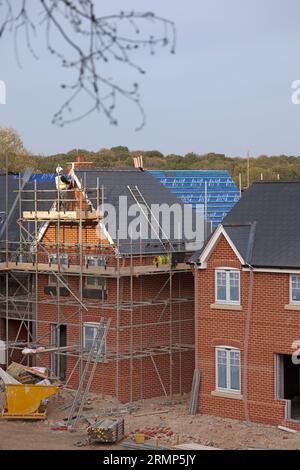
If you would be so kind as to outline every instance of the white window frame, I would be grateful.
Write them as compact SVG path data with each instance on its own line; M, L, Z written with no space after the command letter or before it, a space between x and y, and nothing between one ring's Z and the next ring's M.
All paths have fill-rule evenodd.
M102 276L98 276L86 275L85 277L84 286L85 284L85 289L95 290L99 290L106 291L107 281L106 283L106 278ZM100 284L94 285L89 285L87 281L88 279L89 278L93 278L97 280L99 279L103 279L104 281L104 285L98 285Z
M53 264L58 264L57 254L55 253L50 253L48 257L48 262L50 265ZM68 255L66 254L61 253L59 256L60 264L64 265L68 265Z
M291 273L289 277L289 296L290 304L299 305L300 305L300 301L294 300L293 301L293 297L292 292L293 292L292 285L292 280L293 276L296 276L300 278L300 275L295 273Z
M220 267L215 269L215 303L218 304L227 304L240 305L240 274L240 270L236 268L224 267ZM224 300L218 300L218 293L217 276L219 272L225 272L226 274L226 299ZM232 272L239 275L238 283L239 293L239 297L237 301L233 300L230 299L230 273L233 273Z
M215 349L215 378L216 390L224 392L239 394L241 393L241 353L240 349L228 346L217 346ZM230 364L230 351L239 352L239 389L232 389L231 387L230 372L231 365ZM226 351L226 379L227 387L223 388L218 385L218 351Z
M86 266L89 267L105 267L106 265L106 260L104 256L98 255L86 255Z
M86 327L94 328L95 330L95 332L93 338L95 338L96 330L98 329L99 325L99 323L91 322L84 322L83 327L83 347L85 351L86 337ZM102 356L106 356L106 337L103 346ZM104 333L107 327L106 322L103 326ZM86 351L87 355L89 352L90 351Z

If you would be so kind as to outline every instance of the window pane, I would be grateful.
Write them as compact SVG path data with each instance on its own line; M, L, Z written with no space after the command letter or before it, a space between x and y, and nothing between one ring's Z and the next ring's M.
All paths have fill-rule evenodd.
M92 347L95 333L96 328L94 327L89 326L85 326L85 342L84 347L86 351L90 351Z
M86 287L95 289L99 288L100 289L105 289L106 287L106 280L104 277L88 276L86 277L86 281L85 283Z
M225 350L218 350L217 353L217 387L220 388L227 388L227 372L226 374L227 368L227 354Z
M86 285L90 287L91 287L95 286L96 280L96 278L92 276L87 276L86 279Z
M66 255L61 255L60 258L60 263L64 265L67 265L68 263L68 256Z
M84 328L84 341L85 339L84 347L85 351L89 352L92 348L94 339L96 337L98 329L98 326L91 326L85 325ZM105 325L101 330L97 341L98 349L100 348L102 339L105 331ZM103 353L105 353L105 342L104 340L102 344L101 351Z
M97 342L98 350L100 349L102 339L104 334L105 328L102 328L100 333L99 338ZM104 353L105 351L105 343L104 341L101 348L101 352Z
M103 277L97 277L97 283L98 287L105 289L106 281L107 280Z
M230 300L233 301L239 301L239 273L237 272L230 272Z
M220 301L226 301L226 272L222 271L217 271L217 300Z
M238 351L230 351L230 388L233 390L240 390L240 352Z
M299 301L300 303L300 276L294 275L291 277L292 287L292 301Z
M48 280L49 285L56 285L57 283L57 277L54 275L50 274Z

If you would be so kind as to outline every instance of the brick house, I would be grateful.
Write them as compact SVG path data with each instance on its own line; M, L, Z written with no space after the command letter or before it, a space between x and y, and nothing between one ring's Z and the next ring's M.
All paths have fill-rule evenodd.
M190 390L194 366L194 292L193 277L186 260L190 255L183 240L178 237L174 227L166 240L163 236L159 221L155 229L145 213L140 216L140 230L158 230L158 239L123 239L105 228L102 221L101 206L111 204L116 210L117 225L123 216L119 197L126 197L128 205L135 204L139 206L164 203L170 207L179 201L147 172L136 170L101 170L86 168L81 170L73 167L70 172L73 184L63 208L57 208L57 192L52 182L52 189L38 182L32 187L25 186L23 198L17 205L21 207L20 225L24 235L10 247L0 267L3 293L3 310L0 322L0 338L6 342L8 362L17 356L22 359L21 351L26 344L35 352L27 357L28 363L47 367L53 375L59 376L69 387L77 388L101 319L105 321L102 334L106 336L92 385L92 391L115 396L124 403L146 398L186 392ZM134 216L130 215L125 228L128 235L128 225L134 223ZM21 320L15 309L15 305L22 305ZM7 292L8 285L13 287L13 282L17 283L14 292ZM110 318L109 331L104 331ZM25 240L27 232L31 236Z
M300 334L300 224L297 216L300 205L300 182L280 182L272 183L262 182L253 184L214 232L200 251L196 252L190 259L195 283L195 367L200 370L201 378L198 407L198 412L243 420L278 425L284 424L300 430L300 368L296 349Z

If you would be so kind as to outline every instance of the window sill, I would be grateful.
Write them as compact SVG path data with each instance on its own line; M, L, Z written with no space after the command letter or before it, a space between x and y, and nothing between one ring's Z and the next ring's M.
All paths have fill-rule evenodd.
M287 310L300 310L300 304L286 304L285 306L284 304L284 309Z
M210 305L211 309L222 310L237 310L241 311L242 310L242 306L237 304L223 304L215 303Z
M211 392L211 395L214 396L224 398L234 399L238 400L242 400L243 398L243 396L239 393L237 393L226 391L215 390Z

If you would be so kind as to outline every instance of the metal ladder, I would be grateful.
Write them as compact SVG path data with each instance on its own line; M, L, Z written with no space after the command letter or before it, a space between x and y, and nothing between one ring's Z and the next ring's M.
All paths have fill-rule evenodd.
M105 317L101 317L100 322L98 326L97 332L93 341L92 346L90 351L80 380L78 388L75 395L73 403L70 410L68 418L67 425L71 429L75 428L81 415L85 403L91 386L99 359L102 352L102 348L105 343L106 338L111 322L111 317L106 322L104 318ZM85 388L83 391L85 381L87 377L92 359L94 359L93 365ZM102 336L100 344L98 344L101 333L104 327L104 332ZM74 416L75 411L76 413L75 418ZM78 406L78 410L76 410Z
M151 210L151 209L144 197L137 186L132 187L128 186L127 187L131 194L133 198L136 202L140 208L144 216L153 230L164 249L167 253L166 243L161 239L159 231L163 235L165 240L166 240L169 247L170 247L170 251L175 251L173 246L171 242L161 226L159 222ZM152 225L152 219L156 222L158 229ZM149 213L152 216L149 220ZM146 206L147 211L144 210Z

